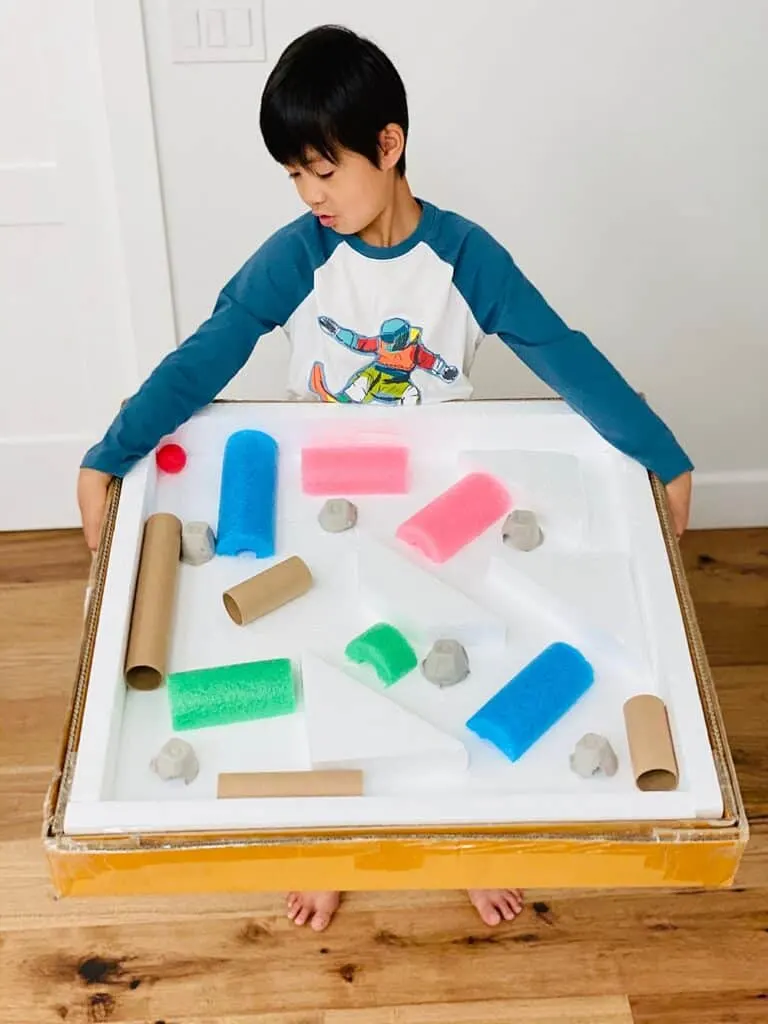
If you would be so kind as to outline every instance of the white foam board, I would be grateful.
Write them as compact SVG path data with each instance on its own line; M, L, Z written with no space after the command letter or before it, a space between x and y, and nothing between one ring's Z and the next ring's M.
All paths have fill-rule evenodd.
M428 768L432 771L464 771L468 762L467 750L462 743L401 706L388 695L395 685L385 694L374 690L320 659L308 654L302 658L302 681L305 719L310 758L313 768L357 768L369 770L383 760L396 763L399 770Z
M393 548L379 543L371 537L361 536L358 549L360 595L373 614L429 645L441 638L454 638L466 647L479 646L502 648L506 639L506 625L504 620L437 576L424 569Z
M605 553L591 556L547 552L540 549L535 552L514 552L502 547L489 561L487 580L489 591L514 605L520 613L551 622L568 642L579 648L592 663L624 677L636 692L655 692L657 686L651 672L628 559L619 553Z
M718 817L722 801L686 636L647 473L600 438L587 423L559 402L472 402L398 409L295 403L219 403L192 418L174 436L188 451L187 468L176 477L159 474L153 458L146 458L124 479L101 610L65 828L71 834L207 831L222 828L334 827L510 823L536 821L668 820ZM189 786L162 782L148 764L172 733L166 688L149 693L126 690L122 672L144 518L155 511L216 524L222 456L228 435L243 428L270 432L280 447L276 559L216 558L200 568L182 564L167 669L173 671L272 657L290 657L297 666L310 653L464 745L470 758L462 771L400 770L398 758L380 758L366 770L365 796L357 798L291 798L266 801L216 799L217 776L222 771L302 770L310 767L305 713L183 733L199 754L200 774ZM467 473L459 449L493 454L506 473L521 454L532 464L540 458L553 467L552 453L577 461L578 474L554 492L556 507L588 523L582 543L568 545L567 534L551 525L540 550L519 554L531 579L570 611L557 617L539 615L533 602L507 600L488 587L488 568L493 558L508 556L498 530L490 530L439 567L397 547L396 526ZM470 652L471 675L456 687L439 691L416 669L387 692L374 681L369 667L346 663L343 652L348 641L383 616L359 592L359 558L369 537L388 553L392 549L411 565L453 590L448 606L443 586L418 583L419 593L436 595L442 621L460 594L506 627L506 644L477 644ZM466 730L465 721L548 644L564 638L573 614L584 616L650 665L650 679L640 684L598 657L594 685L580 703L515 764ZM413 483L408 495L360 498L358 527L338 536L323 533L316 520L322 500L302 494L299 453L306 445L374 442L410 446ZM678 791L654 794L637 791L632 775L622 713L623 701L641 689L657 693L667 704L681 771ZM308 594L245 627L236 627L224 612L221 591L288 555L299 554L311 568L315 584ZM619 771L612 779L582 780L572 774L567 758L585 731L606 734L619 755ZM420 660L429 648L430 615L417 606L412 617L423 633L402 624ZM588 504L579 511L578 479ZM400 593L405 606L413 600L410 586Z
M529 509L535 512L548 544L576 548L586 543L590 536L589 505L579 460L575 455L559 451L508 451L466 450L459 455L459 464L468 471L482 470L491 473L503 482L512 497L514 508Z

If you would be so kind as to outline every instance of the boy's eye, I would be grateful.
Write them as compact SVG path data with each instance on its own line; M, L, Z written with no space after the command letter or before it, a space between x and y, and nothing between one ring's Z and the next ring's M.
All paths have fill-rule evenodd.
M318 177L322 179L328 179L332 176L334 172L332 171L327 171L329 172L322 173L318 173L317 176Z

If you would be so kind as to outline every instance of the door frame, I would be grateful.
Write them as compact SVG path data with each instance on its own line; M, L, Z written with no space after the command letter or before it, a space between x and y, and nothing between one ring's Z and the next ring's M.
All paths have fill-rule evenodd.
M167 239L141 0L122 0L115 4L90 0L100 68L104 106L104 138L110 157L108 162L109 186L115 200L120 263L124 270L122 286L129 312L137 363L136 368L137 383L144 379L164 356L176 347L177 339Z

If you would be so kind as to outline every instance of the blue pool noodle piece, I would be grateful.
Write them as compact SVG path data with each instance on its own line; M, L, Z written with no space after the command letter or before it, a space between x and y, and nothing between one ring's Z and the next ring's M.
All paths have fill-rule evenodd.
M275 555L277 466L278 458L278 444L269 434L253 430L242 430L232 434L227 440L223 460L216 550L218 555L238 555L244 552L250 552L261 558Z
M549 646L523 669L466 722L467 727L483 739L490 741L512 761L517 760L574 705L593 683L595 671L579 651L567 644L560 642Z

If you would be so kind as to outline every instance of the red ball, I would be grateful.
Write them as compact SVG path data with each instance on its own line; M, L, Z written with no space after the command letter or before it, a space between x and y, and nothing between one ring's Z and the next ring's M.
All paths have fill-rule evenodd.
M167 473L174 474L181 472L185 467L187 459L186 453L183 447L175 443L168 443L160 447L156 452L156 462L159 469Z

